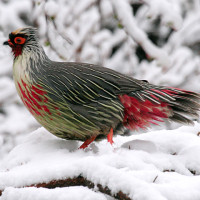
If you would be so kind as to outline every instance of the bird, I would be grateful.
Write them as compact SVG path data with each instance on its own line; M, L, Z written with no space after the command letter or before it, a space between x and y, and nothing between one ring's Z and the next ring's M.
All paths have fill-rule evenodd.
M39 123L52 134L62 139L83 141L83 143L79 148L84 149L90 145L94 140L107 139L110 144L113 144L113 136L120 134L125 134L120 130L132 130L145 129L151 125L168 120L186 124L193 124L192 118L198 118L200 94L182 89L171 87L154 85L145 80L138 80L134 78L105 67L93 64L77 62L59 62L50 60L44 51L39 41L37 29L33 27L25 27L15 30L9 34L9 39L3 43L11 48L14 57L13 66L13 77L17 91L23 103Z

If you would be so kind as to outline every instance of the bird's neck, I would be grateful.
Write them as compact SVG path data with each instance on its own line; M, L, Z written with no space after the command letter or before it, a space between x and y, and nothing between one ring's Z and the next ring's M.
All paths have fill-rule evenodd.
M49 59L45 53L43 49L39 44L35 44L34 46L32 45L24 47L21 54L14 58L14 67L15 65L15 64L20 65L21 65L21 67L17 69L22 72L23 71L29 71L27 72L37 71L42 67L44 66L44 62L48 61Z
M37 80L37 77L42 75L41 71L45 64L49 60L44 51L42 48L38 47L39 48L23 49L23 50L22 54L18 56L14 59L13 70L13 76L16 88L18 93L25 105L31 113L35 116L37 112L40 116L40 112L36 110L40 106L34 98L35 98L40 100L40 96L42 96L45 94L42 88L39 84Z
M18 80L24 79L24 81L33 82L34 76L36 74L40 74L42 69L44 68L45 64L49 59L45 53L43 49L40 45L30 46L27 45L23 50L21 55L18 56L14 58L13 71L13 76L15 81L20 81Z

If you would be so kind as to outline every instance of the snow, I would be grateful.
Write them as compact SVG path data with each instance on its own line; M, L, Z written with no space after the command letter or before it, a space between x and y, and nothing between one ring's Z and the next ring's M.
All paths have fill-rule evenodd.
M59 5L55 3L57 2L55 2L51 0L52 1L48 1L45 5L45 11L47 15L51 17L55 17L59 9L58 6Z
M139 28L136 22L132 16L132 11L130 6L127 2L123 0L117 0L119 1L112 0L113 4L115 7L116 12L121 22L125 29L136 42L144 48L144 49L150 57L155 58L157 59L159 64L166 66L170 66L170 60L167 54L163 49L159 48L152 43L148 38L145 32Z
M15 199L26 200L33 200L31 199L38 200L64 200L64 199L71 200L97 200L107 200L107 199L104 195L90 190L86 188L81 186L79 187L77 186L73 186L75 187L67 188L57 188L53 190L52 189L38 188L23 188L17 189L10 187L9 187L5 190L4 195L1 200Z
M88 149L84 150L77 149L82 142L62 140L52 135L44 129L40 128L29 135L6 156L0 164L0 190L4 190L0 199L7 200L15 198L26 199L44 199L48 197L53 200L59 192L61 200L71 196L76 191L80 191L73 197L79 199L84 199L85 194L89 195L88 199L97 198L107 199L102 194L93 192L96 190L84 188L80 186L74 187L50 189L32 188L25 188L28 186L39 183L47 183L53 180L59 180L76 177L80 175L97 185L100 184L104 187L108 187L114 195L120 191L126 194L132 199L171 199L176 200L180 199L184 200L200 198L199 184L200 184L199 170L200 160L199 156L200 152L200 139L198 135L200 124L196 123L194 127L184 126L175 130L170 130L152 131L148 133L129 136L118 136L114 138L115 143L113 147L105 140L92 144Z
M146 14L149 18L154 18L154 19L160 15L161 17L162 15L161 19L163 24L169 25L173 28L177 30L181 28L182 23L182 19L179 6L178 6L176 2L174 3L172 3L172 1L165 0L159 1L161 0L144 0L145 3L149 6L148 10Z

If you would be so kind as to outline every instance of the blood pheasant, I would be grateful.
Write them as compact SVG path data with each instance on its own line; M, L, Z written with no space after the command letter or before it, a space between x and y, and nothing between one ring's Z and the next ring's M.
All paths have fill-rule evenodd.
M40 124L53 134L60 138L85 141L80 148L85 148L94 140L103 136L107 136L109 143L113 142L112 138L113 134L117 134L120 129L124 127L131 129L144 128L157 121L162 121L162 118L183 123L193 123L187 116L193 116L198 117L197 113L200 107L199 103L200 95L194 92L184 90L176 88L162 86L158 86L151 84L146 81L138 80L109 69L96 65L74 62L59 62L51 61L47 56L39 43L36 29L29 27L19 29L9 34L9 40L3 43L10 46L14 55L13 76L18 93L27 108Z

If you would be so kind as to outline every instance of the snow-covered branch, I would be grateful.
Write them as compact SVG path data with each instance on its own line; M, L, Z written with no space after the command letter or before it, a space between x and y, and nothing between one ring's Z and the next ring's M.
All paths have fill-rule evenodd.
M133 12L130 6L127 1L123 0L120 0L116 1L114 0L112 1L115 8L116 13L120 21L129 35L145 50L149 57L151 57L157 59L159 64L160 64L164 66L169 66L170 64L170 60L166 52L162 49L153 44L148 38L147 34L141 29L140 29L133 16Z
M104 200L110 199L111 196L117 199L144 199L153 200L157 199L162 200L170 199L177 200L188 200L188 195L192 199L199 198L200 194L199 187L200 181L198 177L200 173L199 165L200 161L199 155L200 151L200 140L199 136L200 124L195 123L195 127L190 127L184 126L178 129L169 131L157 131L126 137L119 136L114 138L115 143L114 145L115 149L105 140L93 144L85 151L78 149L80 142L63 140L56 137L41 128L29 135L18 146L14 148L0 164L0 189L2 192L1 200L9 200L18 199L23 200L28 199L33 200L45 199L52 200L56 199L61 200L65 197L70 200L78 200L83 199L91 200L95 199Z
M176 30L178 30L181 28L182 22L181 11L179 5L175 2L172 3L171 1L167 0L140 0L143 2L148 5L148 10L146 14L146 15L148 18L152 18L154 19L158 17L162 17L161 18L162 23Z

